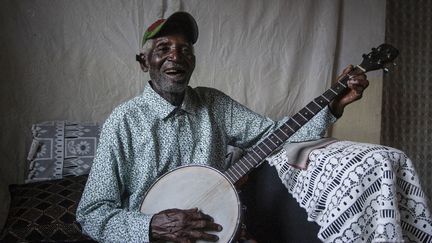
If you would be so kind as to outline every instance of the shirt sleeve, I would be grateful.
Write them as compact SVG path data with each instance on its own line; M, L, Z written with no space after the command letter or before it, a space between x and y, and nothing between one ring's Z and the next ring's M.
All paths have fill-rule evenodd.
M289 138L287 142L300 142L314 140L318 139L323 137L330 126L336 122L337 119L331 112L327 105L326 107L319 112L308 122ZM285 119L280 122L285 122L289 119ZM282 125L282 123L279 124Z
M97 241L110 242L150 242L149 237L149 226L152 215L147 215L137 211L129 211L123 208L124 200L122 196L125 192L123 179L125 175L123 166L127 161L127 142L122 135L127 129L118 121L111 116L105 123L102 131L97 151L87 183L77 210L77 220L81 225L85 233Z
M230 98L226 98L229 99L228 106L225 110L225 118L227 126L227 132L230 139L229 144L235 146L242 148L248 148L257 143L279 127L290 118L286 117L279 121L274 121L267 117L258 114L254 112ZM328 127L336 121L336 117L332 114L327 106L326 106L308 122L287 140L287 142L298 142L318 139L324 136Z

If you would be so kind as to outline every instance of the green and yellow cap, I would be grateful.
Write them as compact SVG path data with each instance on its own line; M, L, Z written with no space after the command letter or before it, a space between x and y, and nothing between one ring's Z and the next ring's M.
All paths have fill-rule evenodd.
M196 22L192 15L186 12L176 12L170 16L166 19L158 19L148 27L143 36L142 45L143 47L147 40L159 37L169 33L181 33L185 35L192 44L195 44L198 38L198 27Z

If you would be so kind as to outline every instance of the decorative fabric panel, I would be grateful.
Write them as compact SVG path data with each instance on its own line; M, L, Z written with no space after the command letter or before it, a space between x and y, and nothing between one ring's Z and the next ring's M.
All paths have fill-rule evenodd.
M88 174L91 167L96 150L99 134L99 126L94 123L81 123L62 121L50 121L32 125L33 141L28 156L28 160L30 161L29 172L26 182L30 182L54 179L59 179L69 175L81 175Z

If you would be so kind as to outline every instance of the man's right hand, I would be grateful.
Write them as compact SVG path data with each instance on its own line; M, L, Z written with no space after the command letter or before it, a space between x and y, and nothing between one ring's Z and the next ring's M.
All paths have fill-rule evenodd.
M162 240L185 243L194 242L199 239L214 242L219 239L216 235L205 233L204 231L222 231L222 226L213 222L213 218L212 217L201 212L196 208L192 209L185 210L177 209L168 209L155 214L152 218L150 226L151 234L151 238L154 240Z

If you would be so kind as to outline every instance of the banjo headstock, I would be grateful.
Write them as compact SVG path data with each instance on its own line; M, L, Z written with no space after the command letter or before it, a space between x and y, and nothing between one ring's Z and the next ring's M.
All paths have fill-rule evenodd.
M358 66L363 70L361 71L367 72L375 70L382 69L386 72L388 71L387 66L388 64L393 62L394 59L398 56L399 52L397 49L389 44L382 44L376 48L372 48L371 52L367 54L363 54L363 60L361 64Z

